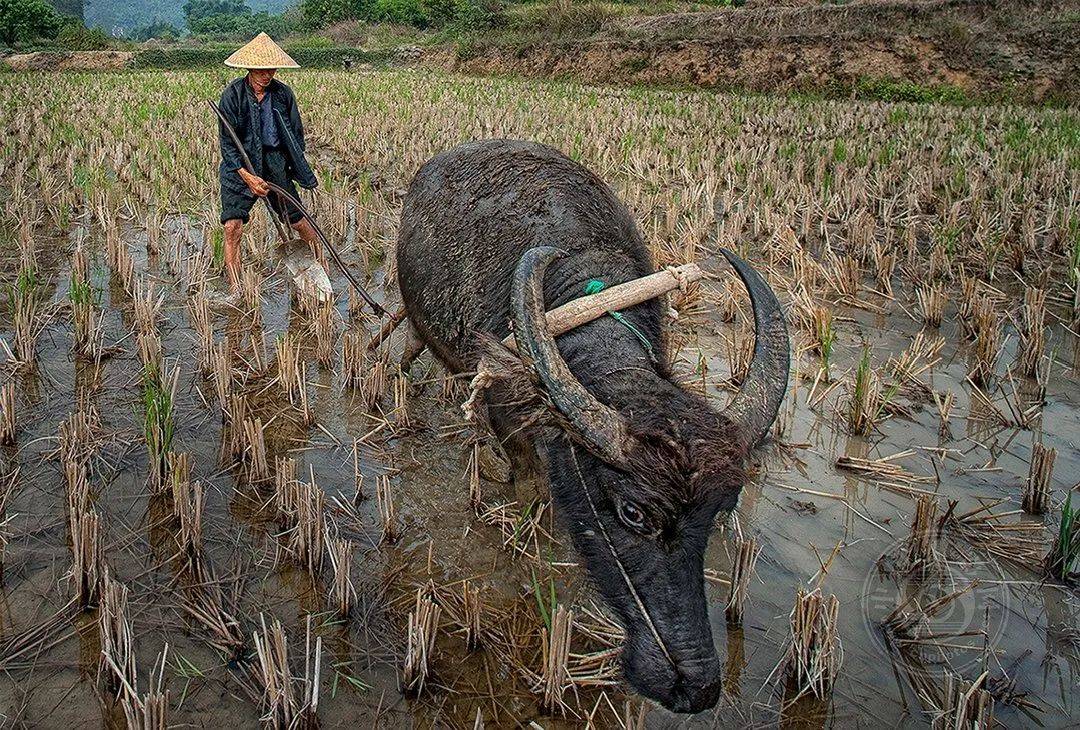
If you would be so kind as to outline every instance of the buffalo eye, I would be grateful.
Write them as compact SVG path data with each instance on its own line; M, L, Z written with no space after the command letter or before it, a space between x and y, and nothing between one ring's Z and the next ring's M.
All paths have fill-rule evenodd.
M646 512L633 502L625 501L620 501L618 505L617 511L620 521L628 528L640 532L648 532Z

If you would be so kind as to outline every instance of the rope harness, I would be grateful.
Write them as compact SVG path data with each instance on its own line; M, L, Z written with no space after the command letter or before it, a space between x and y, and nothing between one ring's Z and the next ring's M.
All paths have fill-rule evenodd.
M607 312L611 317L624 326L638 339L645 349L649 360L655 363L656 360L652 346L647 337L632 323L627 319L620 312L608 310ZM587 296L597 294L604 290L607 286L601 279L592 279L585 284L584 292Z
M610 553L637 607L649 629L654 639L669 663L678 673L678 667L658 631L646 607L640 597L616 550L614 545L599 515L580 468L574 444L570 443L571 456L577 476L597 526Z

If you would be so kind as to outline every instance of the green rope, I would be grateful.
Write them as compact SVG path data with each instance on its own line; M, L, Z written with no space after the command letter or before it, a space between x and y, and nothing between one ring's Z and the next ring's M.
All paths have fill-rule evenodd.
M650 359L655 362L655 358L651 343L640 330L629 321L620 313L616 311L608 311L607 313L633 333L645 348ZM598 294L606 288L606 284L602 280L596 279L592 279L587 282L584 288L584 294L589 295Z

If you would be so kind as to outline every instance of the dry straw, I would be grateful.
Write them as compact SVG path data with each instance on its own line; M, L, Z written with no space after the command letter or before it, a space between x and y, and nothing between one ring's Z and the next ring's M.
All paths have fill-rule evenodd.
M133 697L125 696L121 702L128 730L167 730L168 726L169 693L165 688L165 668L167 663L169 647L167 643L150 674L148 691L140 696Z
M361 467L360 448L360 439L353 439L352 453L354 484L354 492L352 501L354 505L358 505L365 497L363 487L364 476Z
M242 423L242 460L245 478L250 482L261 482L269 479L270 472L265 441L265 427L261 418L257 417L253 419L245 419Z
M111 578L106 570L102 581L101 598L98 614L102 649L100 673L105 691L118 699L124 696L137 697L137 678L136 674L133 631L128 615L128 588L121 583Z
M483 629L483 606L479 589L466 580L462 584L462 626L467 650L473 651L481 647L483 643L482 637Z
M559 604L551 619L550 631L546 626L542 631L543 643L543 658L541 678L542 705L548 713L565 713L564 692L570 684L570 672L569 668L570 648L574 622L573 612L566 609L565 605Z
M84 611L98 604L101 586L101 579L104 573L104 543L100 519L96 510L90 507L86 507L71 511L69 522L71 536L72 562L68 577L76 604Z
M1055 449L1046 447L1039 442L1033 444L1029 468L1029 472L1023 497L1022 504L1024 511L1033 514L1042 514L1046 512L1049 506L1051 489L1050 482L1057 453Z
M790 643L783 662L787 681L799 696L810 693L819 698L826 698L839 671L843 654L839 639L836 633L839 602L835 596L823 597L819 589L809 592L799 590L790 619Z
M362 334L351 329L343 333L341 340L341 379L343 387L358 389L362 389L366 376L366 348Z
M401 691L410 696L419 696L422 692L429 675L431 658L433 654L438 626L442 610L427 594L424 588L417 589L415 604L408 617L407 644L402 671Z
M1027 376L1036 376L1039 363L1045 351L1046 290L1028 286L1025 291L1016 361L1017 367L1021 374Z
M725 612L726 618L729 623L735 625L741 625L743 618L743 609L749 590L749 586L760 551L755 538L746 538L738 542L735 559L732 564L728 600Z
M207 572L203 558L202 520L205 501L204 489L199 482L192 483L186 480L177 484L174 490L174 508L180 524L179 541L180 554L189 577L195 583L202 583L207 579Z
M285 336L278 338L276 345L278 373L277 378L283 392L294 406L300 402L300 394L303 389L303 381L301 375L301 361L299 341L294 335L285 334Z
M934 400L939 416L939 436L944 439L949 440L953 437L949 421L955 404L955 395L952 391L948 391L943 395L934 390L933 395Z
M921 318L926 326L936 328L940 326L943 320L945 307L947 303L947 297L944 287L938 283L930 283L916 288L916 301Z
M326 540L328 547L328 553L333 572L333 580L328 598L329 608L343 619L348 617L356 600L356 591L351 576L353 549L352 543L345 538L328 536Z
M3 564L3 552L8 540L8 526L11 518L8 516L7 509L19 480L20 468L16 467L0 476L0 564Z
M214 371L215 357L215 348L212 316L210 310L209 300L204 290L200 289L189 299L189 317L196 341L196 362L199 369L204 375L209 375Z
M938 502L936 498L930 495L922 495L917 498L915 512L908 537L905 543L904 554L906 569L913 571L924 571L932 565L936 564L937 555L936 546L938 531Z
M932 721L933 730L989 730L996 725L993 718L994 702L992 694L983 687L988 675L986 671L970 684L950 670L946 669L944 674L943 697L939 714Z
M318 305L316 309L313 324L316 343L316 358L321 365L329 370L332 366L335 340L337 335L339 318L333 301L328 301Z
M398 535L393 497L391 489L389 475L378 475L376 479L376 502L382 525L382 535L381 539L383 543L392 543L397 541Z
M14 383L8 383L0 387L0 445L9 446L14 445L16 441L17 423L17 414Z
M316 637L313 657L311 651L311 618L309 614L305 642L305 673L299 681L295 676L289 662L287 636L280 620L273 620L268 629L265 616L261 617L262 631L253 633L259 668L259 677L263 687L262 706L264 713L262 721L267 728L286 728L300 730L315 730L318 726L319 687L321 680L321 664L322 646L321 637Z

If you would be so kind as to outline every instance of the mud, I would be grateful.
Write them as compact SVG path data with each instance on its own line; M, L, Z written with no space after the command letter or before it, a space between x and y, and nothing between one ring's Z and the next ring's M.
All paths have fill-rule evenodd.
M598 83L681 85L761 91L843 92L866 80L887 79L922 86L950 86L974 96L999 96L1022 101L1076 98L1078 72L1075 3L1045 3L1034 15L1029 4L949 0L942 2L858 2L790 7L788 3L708 12L637 15L606 21L600 31L587 37L562 40L543 37L500 40L479 38L461 49L434 48L425 52L421 62L459 72L565 78Z
M481 481L484 506L515 514L509 527L478 518L470 505L467 473L470 434L462 430L461 388L443 390L442 371L426 354L411 370L408 403L410 428L388 433L380 426L390 406L367 410L341 382L339 352L328 369L304 349L316 426L301 427L282 414L268 433L271 453L296 457L300 475L313 471L330 504L353 496L352 443L359 437L366 498L354 507L328 507L356 550L352 574L360 598L349 622L327 614L325 584L277 559L279 537L265 490L250 487L222 452L223 428L211 385L195 369L186 282L174 266L205 249L200 227L207 200L163 217L157 255L148 254L148 230L159 220L127 215L120 232L140 274L166 294L161 331L166 362L182 364L176 411L176 449L191 453L194 477L209 490L204 519L205 549L249 637L264 615L283 619L299 663L304 614L312 614L326 652L319 714L324 727L472 727L478 712L490 727L620 726L643 715L648 727L770 726L799 727L926 726L915 680L938 684L946 665L970 680L985 671L998 688L995 718L1007 727L1066 727L1080 722L1080 603L1075 589L1044 581L1038 564L1018 565L953 534L942 538L947 569L916 582L892 569L914 509L910 493L836 468L837 456L886 457L911 449L898 463L926 480L916 486L969 510L985 499L1006 499L998 511L1017 510L1035 439L1059 452L1052 484L1056 503L1080 474L1080 339L1056 318L1049 336L1055 358L1041 417L1028 428L994 423L966 386L968 345L952 316L944 323L942 360L923 377L934 389L956 394L951 438L941 436L934 404L911 397L869 437L850 436L843 424L843 387L868 343L877 367L905 350L921 327L898 306L883 316L864 308L839 306L832 395L826 399L804 363L781 410L782 434L758 452L756 475L743 491L736 520L714 533L707 556L707 596L716 644L726 668L725 693L715 710L685 719L641 702L609 675L597 686L576 687L567 717L544 714L529 679L491 646L469 653L451 620L440 629L427 690L417 699L405 699L397 686L406 643L406 615L416 588L433 585L444 599L466 580L480 588L490 626L521 637L520 659L531 671L540 666L538 585L554 590L560 602L584 613L594 598L550 510L542 483ZM212 648L205 630L182 611L171 538L148 495L138 356L131 340L132 304L106 266L104 235L88 209L58 227L43 217L34 230L43 302L59 311L40 335L35 369L3 376L17 385L18 443L3 450L4 467L22 469L8 513L0 590L0 708L4 725L35 727L122 727L122 713L98 690L99 641L94 614L68 615L70 554L63 479L56 453L58 424L82 401L93 403L102 418L92 476L96 506L106 519L109 569L130 588L140 682L167 642L171 725L257 727L262 710L244 661L230 661ZM843 665L831 699L786 701L776 668L783 658L795 590L818 586L839 598ZM718 283L671 330L684 343L678 368L694 383L701 369L709 395L722 403L730 394L725 336L743 329L720 321ZM97 369L71 357L72 326L65 314L72 252L79 241L91 251L91 273L106 319L106 343L119 349ZM915 592L929 601L975 582L931 627L940 634L957 634L949 650L889 646L880 623L903 598ZM309 324L290 292L283 267L271 257L249 257L265 280L261 308L267 348L285 331L307 336ZM742 628L725 623L726 579L736 532L755 535L763 547ZM394 544L381 544L374 477L390 475L401 535ZM345 257L389 306L397 303L386 285L385 261L350 248ZM354 159L317 140L331 136L314 113L312 153L323 168L350 167ZM376 196L394 202L406 179L371 161ZM335 271L338 315L373 332L377 324L350 311L344 278ZM215 332L237 336L246 321L225 307L214 315ZM20 257L9 239L0 251L3 284L12 284ZM356 241L357 214L327 225L337 241ZM45 639L15 656L11 647L43 625ZM6 301L0 313L0 338L11 342L11 313ZM574 652L596 651L604 646L581 631ZM288 409L269 396L259 408L270 419ZM909 301L914 281L897 279L895 301ZM1016 283L997 282L1010 300L1022 295ZM1007 364L1016 353L1013 336L1000 357ZM1009 522L1044 524L1040 519L1015 514ZM866 277L865 296L885 304ZM316 194L325 222L331 198ZM707 265L720 278L729 274L712 259ZM1030 397L1036 385L1025 379L1019 386ZM269 234L263 218L254 237ZM356 200L372 201L369 187Z

